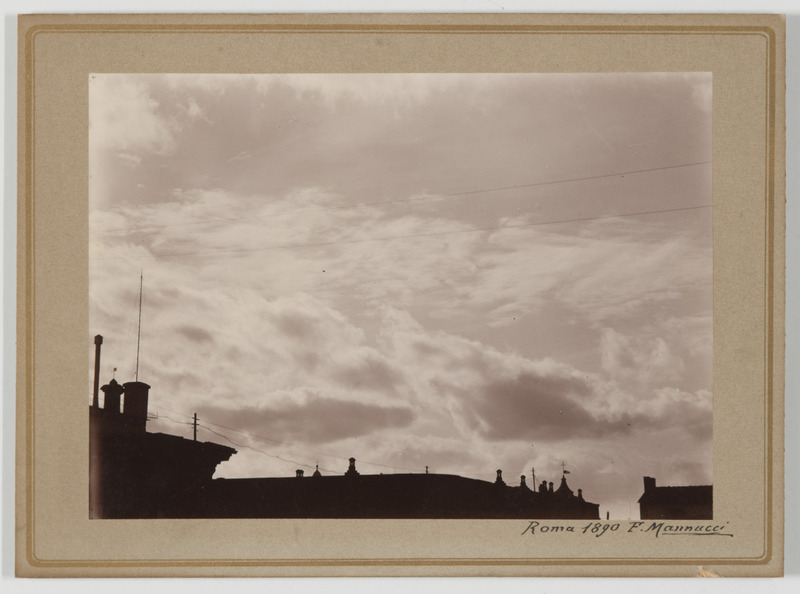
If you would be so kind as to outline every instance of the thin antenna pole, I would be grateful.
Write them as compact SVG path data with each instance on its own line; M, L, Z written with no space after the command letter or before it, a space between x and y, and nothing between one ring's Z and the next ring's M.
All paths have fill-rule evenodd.
M136 362L135 381L138 382L139 360L140 347L141 329L142 298L143 280L143 270L140 273L140 282L139 305L138 321L137 342L137 353Z
M197 413L194 413L193 428L193 440L196 441L197 439Z

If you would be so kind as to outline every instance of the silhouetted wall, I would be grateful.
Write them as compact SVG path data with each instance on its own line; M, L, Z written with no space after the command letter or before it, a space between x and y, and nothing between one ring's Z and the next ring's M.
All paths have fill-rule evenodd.
M343 518L494 519L580 518L599 519L599 506L565 494L549 493L536 493L523 486L515 487L451 475L413 474L362 475L234 479L215 479L211 483L202 513L204 517Z
M713 519L713 487L709 485L693 486L657 487L655 478L649 477L644 477L644 492L639 501L641 519Z
M129 382L122 386L113 381L102 388L105 395L105 408L90 406L90 491L89 514L91 518L121 518L196 517L200 502L218 464L237 452L232 448L209 442L198 442L171 435L146 432L147 396L149 386L140 382ZM124 411L120 413L120 397L125 394Z

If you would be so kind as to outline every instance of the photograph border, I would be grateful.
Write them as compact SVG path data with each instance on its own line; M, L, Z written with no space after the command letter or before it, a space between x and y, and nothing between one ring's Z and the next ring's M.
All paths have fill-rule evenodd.
M220 575L219 569L254 568L344 568L340 575L412 575L400 567L450 568L448 575L483 575L490 566L492 573L504 573L501 568L515 568L507 575L532 575L531 568L549 569L536 574L575 575L575 568L586 568L585 575L695 574L697 566L738 566L743 575L774 575L782 570L782 505L776 510L775 502L782 502L784 269L783 131L783 90L784 38L782 18L774 15L741 15L738 20L759 23L750 25L727 23L724 15L705 16L553 15L348 15L258 16L269 22L245 23L252 15L120 15L44 16L20 16L19 108L20 114L19 138L18 305L17 533L18 541L17 571L21 575L143 575L133 569L153 569L152 575L185 575L189 572L159 571L201 567L213 570L208 575ZM45 35L84 34L206 34L313 35L318 34L425 35L674 35L760 36L767 46L765 70L766 137L764 141L766 180L764 191L765 268L764 341L764 502L774 502L763 509L764 550L760 556L719 558L507 558L426 557L422 558L254 559L228 558L166 559L162 558L98 561L79 559L46 559L36 554L36 486L34 478L37 441L42 438L33 422L37 397L34 391L36 373L47 373L48 360L37 360L35 347L37 254L35 233L36 206L36 45ZM301 575L297 572L281 571L274 575ZM432 569L424 575L445 575ZM313 575L332 575L332 571L321 571ZM673 21L704 22L700 24L677 23ZM376 572L381 566L390 570Z

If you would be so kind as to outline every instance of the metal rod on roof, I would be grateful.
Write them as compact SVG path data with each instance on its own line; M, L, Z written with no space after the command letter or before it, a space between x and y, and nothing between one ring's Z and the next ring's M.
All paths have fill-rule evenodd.
M140 273L140 282L139 305L138 323L137 338L137 353L136 360L135 381L138 382L139 360L140 347L141 327L142 301L143 277L143 270Z

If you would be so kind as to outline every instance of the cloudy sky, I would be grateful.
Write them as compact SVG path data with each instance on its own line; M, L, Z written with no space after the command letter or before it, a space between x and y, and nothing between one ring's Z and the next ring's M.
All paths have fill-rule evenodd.
M637 517L643 475L655 476L660 484L712 483L711 76L704 73L544 75L90 75L90 333L104 335L101 383L134 379L140 271L145 277L139 379L151 385L149 430L191 436L190 415L199 414L199 439L237 445L238 454L218 468L217 476L289 476L318 463L324 474L343 473L352 455L361 473L442 472L492 480L500 467L508 484L517 484L521 474L558 483L565 463L571 486L617 518Z

